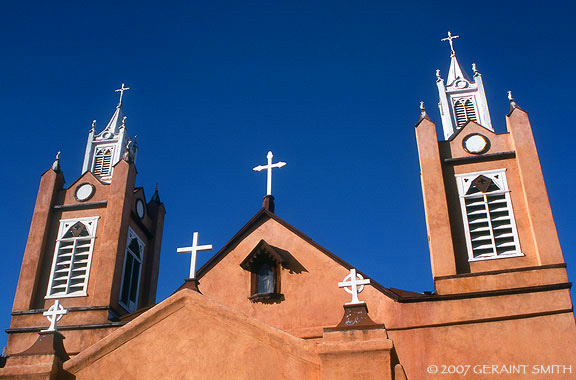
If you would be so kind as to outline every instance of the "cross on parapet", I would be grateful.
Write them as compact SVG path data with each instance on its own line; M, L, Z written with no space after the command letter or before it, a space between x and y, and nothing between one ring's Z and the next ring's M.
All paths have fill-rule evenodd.
M69 312L61 305L59 300L55 300L55 303L45 312L42 314L50 321L50 325L48 329L42 330L40 332L48 332L57 331L56 323L62 319L63 315L65 315Z
M353 267L349 274L345 277L343 282L339 282L338 285L340 288L344 288L345 291L352 295L352 299L351 302L346 303L346 305L361 304L365 302L358 299L358 293L363 292L364 286L370 284L370 279L365 279L360 273L359 275Z
M176 253L191 253L190 279L195 279L196 271L196 267L197 253L201 251L205 251L212 250L212 244L207 245L203 245L199 246L198 243L198 232L193 232L193 242L191 247L178 248Z
M278 162L273 164L272 161L273 155L272 151L269 151L267 155L267 159L268 161L267 165L260 165L253 168L254 171L258 171L267 170L267 195L272 195L272 169L275 168L280 168L286 165L286 162Z
M119 106L122 104L123 94L126 91L130 89L129 87L125 87L125 85L126 84L122 83L121 88L115 90L115 92L120 92Z
M450 45L451 51L451 56L455 56L455 52L453 46L453 40L460 37L459 35L455 35L453 36L449 30L448 32L448 37L441 39L441 41L448 41Z

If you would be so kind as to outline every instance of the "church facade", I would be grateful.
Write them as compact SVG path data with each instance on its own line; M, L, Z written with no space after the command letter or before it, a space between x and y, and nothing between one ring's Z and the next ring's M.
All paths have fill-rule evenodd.
M42 176L14 301L6 355L0 364L0 379L297 379L334 380L356 378L400 380L461 378L566 379L576 377L576 330L568 277L548 198L528 115L509 94L510 112L506 117L506 133L494 133L480 72L474 64L471 80L460 66L448 34L452 58L447 78L436 72L444 139L439 141L436 129L422 103L416 132L430 254L435 290L428 295L382 286L312 240L276 214L270 188L261 208L212 258L163 301L156 303L156 289L165 209L157 190L147 201L143 189L136 186L137 142L129 139L121 102L125 87L119 88L120 100L109 123L99 134L94 124L88 138L82 176L66 188L58 159ZM191 252L200 249L195 238ZM270 153L268 173L274 167Z

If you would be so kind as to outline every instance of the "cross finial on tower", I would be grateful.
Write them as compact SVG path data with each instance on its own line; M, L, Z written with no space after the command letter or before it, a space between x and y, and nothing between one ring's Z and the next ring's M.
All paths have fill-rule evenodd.
M203 245L199 246L198 243L198 232L193 232L193 242L191 247L178 248L176 253L191 253L190 279L195 279L196 271L196 265L197 253L201 251L205 251L212 250L212 244L207 245Z
M448 31L448 37L441 39L441 41L448 41L450 45L451 51L451 56L455 56L455 52L453 46L453 40L460 37L458 36L460 35L452 35L450 31Z
M59 300L55 300L55 303L45 312L42 314L50 321L50 325L48 329L42 330L40 331L44 332L48 332L57 331L56 323L62 319L63 315L65 315L69 312L61 305Z
M121 88L115 90L115 92L120 92L120 97L118 105L119 108L122 105L123 93L131 88L127 87L125 87L125 85L126 84L122 83Z
M362 275L357 273L353 267L349 274L345 277L343 282L339 282L338 285L340 288L344 288L344 290L352 295L352 301L345 304L347 305L360 304L364 303L363 301L359 301L358 294L363 291L365 285L370 284L370 279L364 279Z
M286 165L286 162L278 162L273 164L272 161L273 155L272 151L269 151L267 155L267 159L268 161L267 165L260 165L253 168L254 171L258 171L267 170L267 194L268 196L272 195L272 169L275 168L280 168Z

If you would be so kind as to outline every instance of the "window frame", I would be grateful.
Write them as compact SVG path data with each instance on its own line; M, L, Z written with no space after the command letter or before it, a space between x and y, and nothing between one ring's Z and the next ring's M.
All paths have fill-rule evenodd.
M46 295L43 299L69 298L74 297L82 297L87 296L87 288L89 280L92 257L96 238L97 226L100 216L90 217L64 219L59 220L59 228L55 245L49 279L47 286ZM79 222L85 225L90 234L88 237L82 237L85 239L90 238L90 249L89 247L86 269L86 275L84 280L83 289L81 293L63 294L58 293L54 294L51 294L54 279L55 271L62 242L73 241L73 249L72 258L74 258L76 254L76 240L80 240L80 237L64 238L63 237L70 229L73 226ZM70 273L73 265L73 259L70 264L68 277L70 277ZM92 226L87 226L87 222L93 222Z
M469 262L481 261L499 259L525 256L522 252L518 235L515 216L510 196L510 191L507 183L506 172L506 168L498 169L458 174L455 174L458 190L463 223L465 231L465 236ZM515 249L509 253L504 253L498 254L497 247L495 242L494 229L492 225L493 220L487 210L489 230L492 241L492 254L487 254L474 256L470 226L466 204L466 199L480 198L478 194L470 195L465 194L470 189L472 181L482 175L492 180L496 186L501 187L500 191L496 193L492 193L489 195L504 195L506 202L506 209L508 213ZM481 192L483 202L487 208L489 204L485 201L487 194ZM465 184L465 180L470 180L470 185Z
M116 147L115 144L108 144L104 145L97 145L94 149L93 160L92 158L91 172L96 176L105 178L112 176L112 170L114 162L115 150ZM102 173L102 168L104 168L104 163L102 164L100 172L98 173L95 172L96 161L98 157L98 150L102 150L110 148L110 159L107 173Z
M142 269L143 267L145 250L146 246L144 242L136 232L129 226L126 242L122 272L120 291L117 303L130 313L135 312L138 308L138 303L140 294ZM141 252L141 258L136 258L139 263L138 278L136 284L136 294L134 304L131 304L130 296L131 290L130 286L133 282L131 278L128 281L128 302L127 304L123 302L122 297L123 292L126 285L125 278L126 265L129 253L135 258L135 255L129 247L133 239L136 239L139 245Z

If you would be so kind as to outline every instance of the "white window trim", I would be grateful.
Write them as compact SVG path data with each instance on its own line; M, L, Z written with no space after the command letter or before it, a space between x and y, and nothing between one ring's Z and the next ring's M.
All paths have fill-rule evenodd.
M129 226L128 231L125 250L124 259L122 270L121 287L118 300L119 305L123 307L127 311L131 313L137 310L137 304L139 299L140 289L141 276L143 265L145 249L145 244L138 234ZM126 267L127 257L129 253L128 249L130 242L133 238L136 238L140 244L142 248L140 263L140 268L139 268L137 285L136 300L136 305L134 309L130 307L130 305L125 304L121 299L125 284L124 277Z
M456 112L456 103L462 100L471 100L476 116L475 123L482 124L480 116L478 104L476 95L474 93L466 94L451 96L452 107L451 108L454 121L456 129L461 129L464 125L459 127ZM463 124L465 124L471 119L469 119Z
M103 179L110 178L112 177L113 168L115 160L116 152L116 144L102 144L100 145L96 145L94 149L91 166L91 172L97 176ZM98 149L105 149L107 148L111 148L110 163L109 172L106 174L95 174L94 171L96 162L97 154Z
M45 299L55 299L64 298L83 297L87 296L87 292L86 292L89 280L92 257L96 236L98 220L101 217L98 216L94 217L89 217L66 219L61 219L57 236L53 257L50 275L46 293ZM84 288L82 293L70 294L60 294L50 295L56 265L57 257L60 246L60 240L65 232L63 228L66 223L88 222L93 220L94 224L93 230L94 232L91 238L91 243L88 256L88 261L86 269L86 278L84 284Z
M466 241L468 254L468 262L491 260L526 256L521 252L520 242L517 230L515 217L510 196L510 191L508 187L505 168L501 169L498 169L458 174L455 174L457 182L458 190L460 201L463 224L464 224ZM464 177L474 178L480 175L492 176L497 174L501 174L500 178L503 188L502 192L505 196L508 208L510 219L510 223L514 240L516 243L516 250L510 253L497 254L496 251L493 256L475 257L472 246L470 227L466 210L464 180L463 182Z

